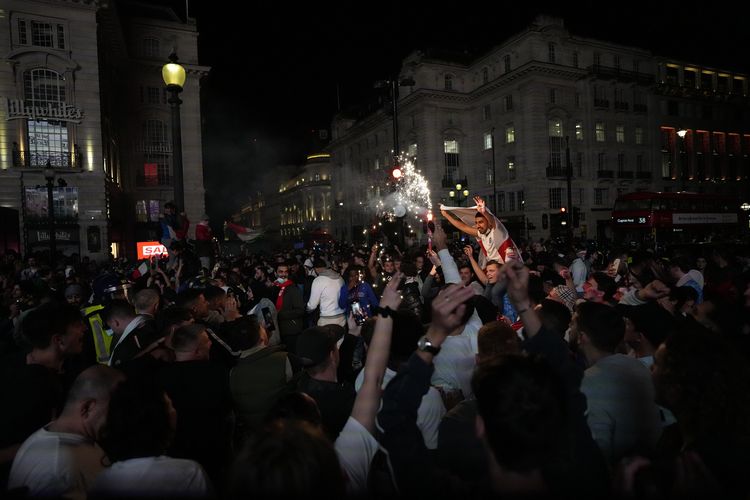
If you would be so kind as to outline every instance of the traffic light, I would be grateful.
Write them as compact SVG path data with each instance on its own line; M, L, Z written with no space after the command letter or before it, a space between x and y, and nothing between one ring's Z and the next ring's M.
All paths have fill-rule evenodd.
M391 171L391 175L395 180L399 180L402 176L402 171L399 165L396 165Z
M566 207L561 207L560 209L560 213L561 217L560 224L565 227L568 223L567 218L567 211Z
M566 207L561 207L560 209L560 213L563 214L565 214L567 211Z

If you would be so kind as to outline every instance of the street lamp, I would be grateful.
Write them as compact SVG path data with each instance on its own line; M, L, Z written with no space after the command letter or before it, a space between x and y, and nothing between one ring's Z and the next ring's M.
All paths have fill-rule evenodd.
M56 237L54 223L54 205L53 192L55 176L55 172L48 158L43 174L46 181L46 185L48 202L49 238L50 250L50 266L53 270L55 266L56 242Z
M466 187L459 183L455 185L455 191L450 189L449 193L449 197L456 200L458 206L461 206L462 202L468 198L469 194L469 190L464 188Z
M680 175L682 188L683 192L686 188L686 182L685 182L687 175L686 174L687 167L686 160L685 141L685 137L688 131L684 129L679 129L677 133L681 140L681 145L679 153L680 157Z
M175 202L178 207L178 211L184 211L184 193L182 163L181 128L180 113L179 107L182 102L179 97L179 93L182 91L186 78L185 68L177 63L178 59L174 51L169 57L170 62L164 65L162 69L162 77L167 89L170 93L169 103L171 108L172 125L173 164L174 194Z

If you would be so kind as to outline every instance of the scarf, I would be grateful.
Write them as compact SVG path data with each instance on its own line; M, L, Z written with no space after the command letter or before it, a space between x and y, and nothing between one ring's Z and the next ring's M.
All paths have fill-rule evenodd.
M274 285L280 288L280 289L275 305L277 311L281 311L283 304L283 296L285 291L287 287L295 283L291 280L287 279L284 283L279 283L275 282Z

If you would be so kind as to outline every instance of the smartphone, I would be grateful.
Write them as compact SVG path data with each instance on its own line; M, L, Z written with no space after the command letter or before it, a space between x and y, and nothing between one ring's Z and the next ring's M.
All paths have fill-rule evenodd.
M354 300L351 305L352 314L357 325L361 325L365 323L366 317L363 311L359 302Z
M265 325L264 325L267 332L270 333L275 331L275 328L270 310L268 307L262 308L262 312L264 319Z

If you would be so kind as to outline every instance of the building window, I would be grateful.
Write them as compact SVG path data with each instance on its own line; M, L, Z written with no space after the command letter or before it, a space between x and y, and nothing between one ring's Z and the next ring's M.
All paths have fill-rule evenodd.
M577 51L576 51L574 52L573 53L573 57L572 59L573 65L576 68L580 67L579 66L579 55Z
M445 173L446 181L451 184L459 178L458 172L460 166L459 143L455 140L444 140L444 151Z
M506 95L504 99L505 107L505 111L511 111L513 108L513 102L512 95Z
M505 131L506 144L510 144L515 142L515 129L513 124L506 126Z
M68 128L65 122L50 120L38 120L28 119L27 124L29 156L24 160L25 166L45 166L48 160L53 167L68 167L72 164L68 139ZM59 73L46 69L38 68L24 72L24 98L27 105L44 108L51 106L54 110L65 103L65 80Z
M601 66L601 54L597 52L596 51L593 55L593 63L595 67L597 67Z
M575 92L574 97L574 101L575 107L580 108L581 106L581 97L579 92Z
M626 158L624 153L618 153L617 157L617 161L618 173L622 173L626 171Z
M578 199L577 203L579 207L583 206L585 203L585 189L583 188L578 188Z
M492 149L493 145L492 144L492 134L488 132L487 131L484 135L483 145L483 149L486 150Z
M66 46L66 29L64 24L19 18L15 24L18 30L17 37L19 45L28 45L63 50Z
M493 168L491 162L487 162L485 166L485 177L486 185L490 186L494 184L494 173Z
M595 125L595 138L597 142L604 142L605 140L605 126L604 122L597 122Z
M555 63L555 44L551 42L549 43L548 44L548 62L553 63Z
M143 223L148 222L148 215L146 205L146 200L137 200L135 209L136 213L136 222L140 222Z
M562 167L562 149L563 133L562 120L555 118L548 120L549 152L549 166L551 166L554 171L561 171Z
M579 121L575 123L575 136L576 140L582 141L584 139L583 128L583 123Z
M609 188L595 188L595 205L600 206L609 206Z
M646 172L646 170L644 160L644 154L640 153L636 155L636 171L639 172Z
M159 104L161 101L161 93L162 95L161 88L147 87L148 104Z
M549 209L558 209L562 207L562 202L563 188L549 188Z
M453 90L453 76L449 74L448 74L444 76L444 89L447 90Z
M418 147L417 143L411 143L408 147L407 152L407 156L413 160L411 161L415 161L417 156Z
M575 166L576 168L577 176L582 178L583 174L583 152L576 152Z
M501 191L497 193L498 198L497 199L497 209L499 213L504 212L506 211L505 204L505 192Z
M624 125L617 125L616 128L616 142L619 143L624 143L625 141L625 129Z
M549 95L550 101L551 104L555 104L557 100L557 94L556 89L550 89Z
M642 145L643 143L643 128L641 127L636 127L635 130L635 144L638 145Z
M512 211L511 212L516 210L516 193L514 192L509 192L508 195L508 211Z
M374 163L374 170L379 170L380 168L380 160L379 158L375 158Z
M606 170L606 153L602 152L599 152L597 156L597 163L598 169L599 171Z
M511 71L511 59L510 55L505 55L503 58L504 69L504 73L507 73Z
M522 211L525 209L525 202L524 191L522 190L517 192L518 209Z
M510 156L507 158L508 180L516 180L516 171L517 171L515 163L515 156Z
M160 41L155 38L144 38L142 42L142 56L152 58L157 58L161 57L160 52Z
M492 116L491 109L491 105L487 104L483 106L483 119L486 120L490 120Z
M489 74L488 67L487 69L486 67L482 69L482 80L483 84L484 84L488 83L489 79Z

